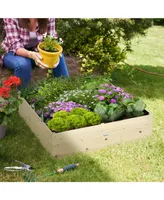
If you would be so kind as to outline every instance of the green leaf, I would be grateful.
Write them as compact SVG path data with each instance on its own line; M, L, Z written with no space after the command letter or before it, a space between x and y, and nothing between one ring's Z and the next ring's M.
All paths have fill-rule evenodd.
M132 105L128 105L126 109L127 109L127 112L131 112L130 113L134 111L134 105L130 104Z
M98 113L101 117L103 122L104 122L108 121L108 117L107 112L108 111L107 107L102 104L103 103L100 103L96 104L96 106L94 110L94 112Z
M137 112L141 112L145 110L146 105L141 99L137 101L134 105L134 110Z
M108 112L109 121L114 121L119 119L123 116L125 112L125 108L121 105L116 104L114 104L118 106L114 108L116 109L112 108L110 108Z

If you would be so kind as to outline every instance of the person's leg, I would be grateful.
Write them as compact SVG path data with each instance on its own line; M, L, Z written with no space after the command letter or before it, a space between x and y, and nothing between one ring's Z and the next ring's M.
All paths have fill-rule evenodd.
M19 89L22 88L28 87L27 86L29 83L31 78L32 68L32 64L30 59L28 58L23 57L21 56L13 55L13 52L10 52L6 54L3 60L3 63L4 67L8 68L9 69L14 70L14 75L20 78L21 80L21 87L20 85Z
M61 76L68 77L69 75L68 69L65 61L65 60L63 53L61 57L60 56L60 61L58 66L55 68L53 70L54 77L60 77Z

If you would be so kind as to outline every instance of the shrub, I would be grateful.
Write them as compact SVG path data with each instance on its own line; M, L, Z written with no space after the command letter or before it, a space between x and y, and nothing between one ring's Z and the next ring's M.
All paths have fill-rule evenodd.
M59 35L64 41L63 45L65 53L78 55L82 61L82 71L89 73L95 72L101 74L107 73L112 71L117 65L119 63L125 60L127 50L131 50L131 40L134 36L139 35L145 35L146 31L152 24L152 19L112 19L108 18L102 19L95 18L89 19L83 18L81 19L59 19L57 22L57 30ZM120 46L120 43L125 43L124 47Z
M156 25L163 26L164 24L164 18L154 18L153 21L154 25Z

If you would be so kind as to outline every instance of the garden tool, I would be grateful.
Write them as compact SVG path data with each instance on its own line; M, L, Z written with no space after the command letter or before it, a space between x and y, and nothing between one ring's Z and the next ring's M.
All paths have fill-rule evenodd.
M4 167L5 172L6 171L17 171L24 170L31 171L31 169L32 169L30 165L25 164L22 162L16 160L14 161L18 163L22 166L18 166Z
M41 178L43 178L54 175L54 174L63 173L66 171L73 169L79 166L79 163L75 163L77 164L71 164L67 166L63 167L65 168L60 168L53 172L46 174L42 176L37 177L35 178L33 174L30 172L30 173L26 171L26 172L24 176L25 181L29 182L33 182Z

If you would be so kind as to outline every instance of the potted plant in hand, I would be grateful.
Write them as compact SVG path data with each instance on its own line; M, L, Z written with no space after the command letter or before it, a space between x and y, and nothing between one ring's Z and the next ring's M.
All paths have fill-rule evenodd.
M6 127L9 123L11 120L11 116L18 112L19 106L22 102L21 98L20 97L19 92L16 87L20 85L20 78L19 78L15 76L11 76L6 80L4 80L2 85L0 88L0 139L2 139L5 135L6 131Z
M62 54L63 49L59 43L57 41L52 35L46 35L48 36L44 37L43 41L38 45L38 50L40 54L43 59L42 62L47 65L48 65L49 68L54 68L54 65L58 63L60 56L61 52Z

